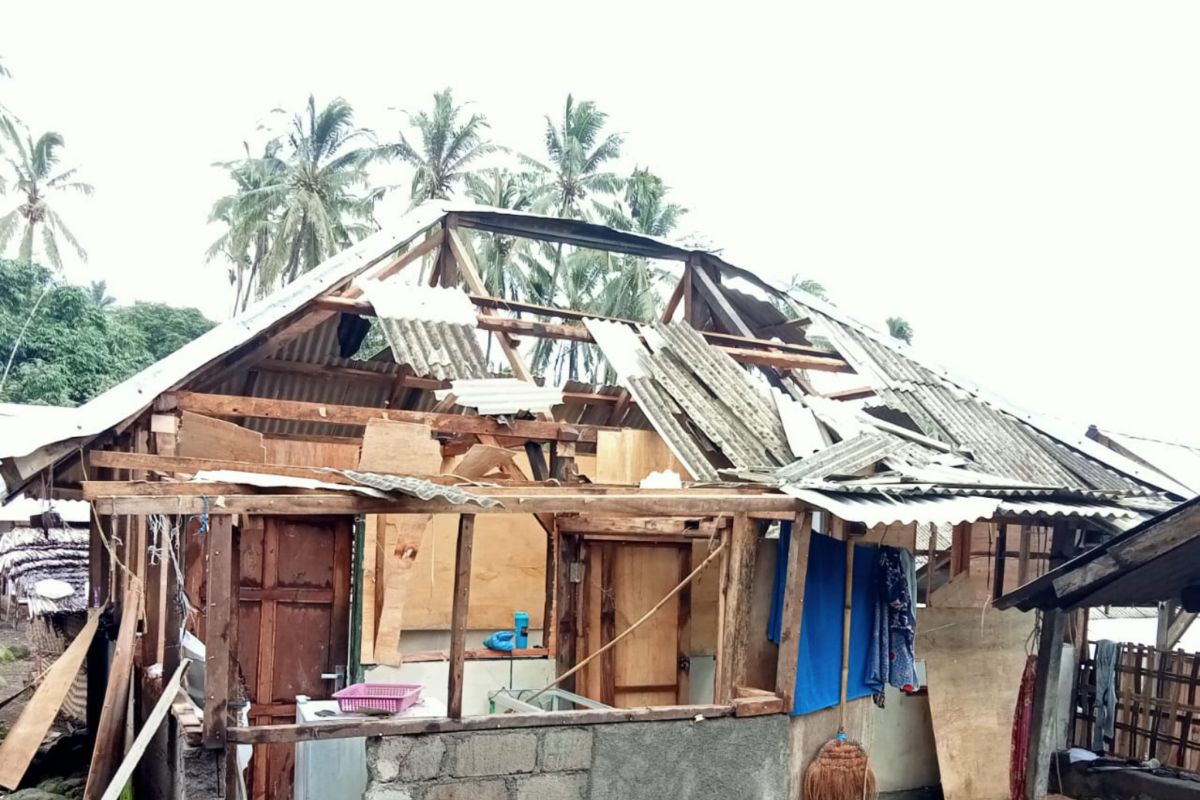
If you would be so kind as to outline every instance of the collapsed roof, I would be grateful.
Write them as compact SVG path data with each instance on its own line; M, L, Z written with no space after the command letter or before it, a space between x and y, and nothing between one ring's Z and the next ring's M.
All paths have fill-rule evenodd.
M586 222L452 203L428 203L409 212L394 226L376 233L167 357L77 409L60 409L31 425L0 413L0 465L11 492L104 432L120 429L168 391L187 391L378 408L442 408L457 397L454 382L462 380L459 413L541 413L560 396L553 417L570 423L654 428L697 483L734 480L762 482L864 521L966 521L1000 515L1042 517L1078 515L1123 526L1192 493L1189 488L1137 461L996 398L810 295L782 289L708 251ZM683 264L683 274L661 323L640 323L488 297L479 284L460 292L454 275L433 292L396 291L401 266L444 245L468 261L458 230L531 238ZM508 353L516 336L540 336L595 344L617 375L616 387L569 382L547 394L514 368L514 377L528 385L517 408L498 399L513 390L488 383L490 365L478 345L485 331ZM370 360L349 359L348 321L361 316L378 316L390 348ZM266 434L356 436L362 428L342 423L259 418L244 423ZM522 314L574 324L536 322Z

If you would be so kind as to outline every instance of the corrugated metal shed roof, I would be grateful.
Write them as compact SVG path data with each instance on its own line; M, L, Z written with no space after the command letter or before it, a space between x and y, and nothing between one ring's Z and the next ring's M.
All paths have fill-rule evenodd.
M1114 504L1096 503L1076 503L1030 499L1017 500L980 496L957 496L938 494L843 493L784 486L786 493L814 506L828 511L845 520L864 523L869 527L881 524L954 524L986 520L999 516L1039 518L1046 517L1064 517L1111 520L1136 517L1135 513Z

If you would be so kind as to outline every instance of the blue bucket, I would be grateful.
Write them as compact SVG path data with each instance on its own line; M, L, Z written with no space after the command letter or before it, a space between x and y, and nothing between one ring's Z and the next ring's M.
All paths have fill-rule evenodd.
M522 611L518 611L514 613L515 627L515 634L516 638L515 645L515 649L524 649L528 647L529 617L528 613Z

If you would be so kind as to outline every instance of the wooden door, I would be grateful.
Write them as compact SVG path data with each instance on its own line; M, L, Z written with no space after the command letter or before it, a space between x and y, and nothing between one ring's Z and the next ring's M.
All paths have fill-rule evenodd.
M238 657L253 725L295 722L295 697L329 698L335 685L322 677L347 663L353 517L288 517L263 517L242 528L240 540L241 571ZM251 800L292 800L294 751L291 744L256 746L248 775Z
M583 611L586 652L579 655L581 659L614 639L664 598L691 570L691 544L646 544L592 540L587 546ZM585 668L577 687L588 696L619 708L688 703L686 656L689 631L690 595L686 589L674 597L631 634Z

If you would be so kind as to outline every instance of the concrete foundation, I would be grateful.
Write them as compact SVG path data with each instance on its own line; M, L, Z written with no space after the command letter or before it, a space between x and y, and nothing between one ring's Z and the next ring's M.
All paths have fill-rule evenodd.
M443 734L372 739L367 742L368 787L364 800L663 800L667 798L693 798L700 800L752 797L758 800L788 800L788 719L782 715L754 718L623 723L591 726L567 726L492 732Z

